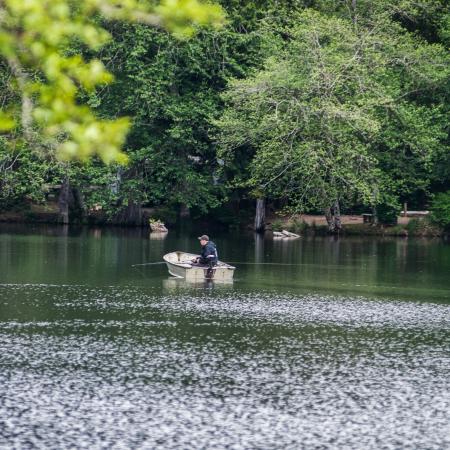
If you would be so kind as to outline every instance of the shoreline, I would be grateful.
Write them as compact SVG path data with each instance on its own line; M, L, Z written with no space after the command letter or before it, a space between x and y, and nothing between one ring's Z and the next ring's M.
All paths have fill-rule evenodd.
M432 224L429 221L426 217L418 217L398 216L396 225L365 223L362 215L341 215L342 228L333 233L330 233L324 216L310 215L302 215L288 218L272 218L272 221L268 223L273 231L280 231L283 229L300 234L356 236L372 236L421 237L428 237L432 238L448 236L448 233Z
M334 233L329 233L325 217L316 215L303 215L291 217L281 217L273 216L268 218L266 224L266 232L279 231L283 229L305 236L326 236L378 236L409 237L444 238L450 235L444 231L433 225L425 218L399 217L397 225L388 225L364 223L362 215L342 215L342 228ZM0 224L36 224L82 226L106 228L111 227L120 227L144 229L148 227L148 220L143 220L141 224L131 224L110 222L101 217L95 216L87 216L83 222L76 221L66 224L59 222L59 214L42 208L40 211L11 211L0 213ZM224 227L220 222L209 222L207 226L218 227ZM254 227L250 224L242 224L241 228L251 231ZM236 227L228 227L224 228L236 229Z

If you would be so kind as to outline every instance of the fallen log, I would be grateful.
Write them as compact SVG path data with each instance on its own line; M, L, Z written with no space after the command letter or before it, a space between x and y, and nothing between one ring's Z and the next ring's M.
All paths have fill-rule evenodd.
M282 230L282 234L286 237L298 238L301 236L295 233L290 232L286 230Z
M274 231L273 234L273 236L277 238L285 238L283 239L290 238L298 238L301 236L297 234L290 232L286 230L281 231L283 232Z

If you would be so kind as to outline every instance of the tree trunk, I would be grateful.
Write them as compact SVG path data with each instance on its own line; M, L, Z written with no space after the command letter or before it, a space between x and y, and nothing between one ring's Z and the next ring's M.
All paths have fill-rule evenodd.
M80 223L82 223L85 217L85 212L84 198L82 193L79 188L73 188L71 191L71 195L69 199L69 207L70 217L73 222L74 219Z
M372 223L375 225L379 224L378 223L378 215L376 206L377 204L378 193L378 189L375 185L375 187L372 193L373 200L372 215Z
M357 5L357 0L352 0L351 4L352 8L352 20L354 25L358 24L357 23L357 11L356 13Z
M142 224L142 210L141 205L129 199L128 205L121 210L116 216L114 222L118 224L128 225L141 226Z
M334 214L335 230L339 230L338 231L342 229L341 218L340 207L339 202L337 199L334 204L333 211Z
M336 200L331 207L325 209L324 213L325 213L326 220L328 225L328 229L330 233L336 233L342 229L341 218L340 207L339 202L340 201Z
M120 186L122 182L123 171L122 167L119 167L117 170L115 180L111 183L110 188L112 194L117 195L119 195L118 194L120 190Z
M59 215L58 222L64 224L69 224L69 210L70 196L71 192L69 179L65 178L62 184L58 199Z
M375 225L377 225L379 221L378 220L378 215L376 206L373 206L372 211L372 215L373 219L372 223Z
M328 226L328 230L330 233L334 233L335 229L335 222L334 217L331 210L331 206L330 208L326 208L324 211L325 216Z
M255 227L255 231L258 233L263 233L265 230L265 198L258 198L256 202L256 208L255 221L254 223Z
M141 205L138 204L133 201L129 201L129 205L127 207L125 211L125 223L131 225L142 225L142 210Z

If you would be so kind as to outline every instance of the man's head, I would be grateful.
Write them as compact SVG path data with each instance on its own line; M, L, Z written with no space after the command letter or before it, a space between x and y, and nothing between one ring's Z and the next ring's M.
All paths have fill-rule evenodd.
M209 240L209 237L207 235L203 235L199 237L198 238L202 246L206 245Z

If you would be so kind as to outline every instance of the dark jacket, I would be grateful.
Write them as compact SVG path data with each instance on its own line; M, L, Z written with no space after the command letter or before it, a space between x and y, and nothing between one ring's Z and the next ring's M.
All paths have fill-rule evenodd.
M213 263L211 264L216 264L218 260L218 254L216 246L213 241L208 241L202 248L200 259L200 263L204 264Z

